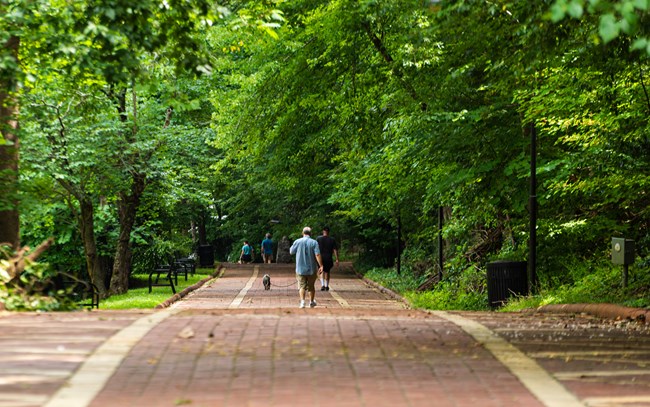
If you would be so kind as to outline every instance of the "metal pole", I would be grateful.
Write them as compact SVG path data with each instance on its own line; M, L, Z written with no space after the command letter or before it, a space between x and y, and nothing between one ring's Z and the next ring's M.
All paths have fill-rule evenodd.
M442 231L444 218L443 207L439 205L438 212L438 245L437 243L438 249L438 264L439 268L438 273L438 282L442 281L443 275L444 260L443 253L443 244Z
M537 284L536 265L536 244L537 204L537 199L536 192L537 182L536 177L537 135L534 123L530 123L530 130L531 157L530 166L530 190L529 203L530 219L529 242L528 276L529 292L535 292Z
M397 220L398 224L397 225L397 274L400 275L401 273L401 232L402 234L401 227L401 215L398 215Z

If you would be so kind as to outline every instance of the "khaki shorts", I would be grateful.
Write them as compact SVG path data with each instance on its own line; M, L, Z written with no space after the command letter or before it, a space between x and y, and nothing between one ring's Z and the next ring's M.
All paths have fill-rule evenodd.
M317 274L315 273L311 275L296 275L296 278L298 282L300 290L301 289L303 289L310 292L315 292L315 283L317 279Z

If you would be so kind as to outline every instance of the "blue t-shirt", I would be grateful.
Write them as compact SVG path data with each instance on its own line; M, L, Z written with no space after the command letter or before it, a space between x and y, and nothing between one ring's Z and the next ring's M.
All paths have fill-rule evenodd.
M290 249L290 254L296 255L296 273L299 275L312 275L318 272L318 263L316 259L316 254L320 255L320 250L317 242L309 236L305 236L294 241Z
M243 254L246 255L250 255L251 253L251 249L250 245L244 245L242 248Z
M262 247L264 254L272 254L272 240L269 238L265 238L262 242Z

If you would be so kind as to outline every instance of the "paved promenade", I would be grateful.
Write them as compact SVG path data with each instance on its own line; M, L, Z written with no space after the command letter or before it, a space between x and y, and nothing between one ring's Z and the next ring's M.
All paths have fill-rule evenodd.
M645 326L622 322L603 321L583 315L425 312L407 309L404 305L357 280L348 265L333 274L331 291L317 291L317 308L300 309L292 266L227 265L224 274L169 308L161 311L114 312L104 311L49 314L5 314L0 317L0 407L58 406L414 406L650 406L650 333ZM271 275L272 290L263 290L262 275Z

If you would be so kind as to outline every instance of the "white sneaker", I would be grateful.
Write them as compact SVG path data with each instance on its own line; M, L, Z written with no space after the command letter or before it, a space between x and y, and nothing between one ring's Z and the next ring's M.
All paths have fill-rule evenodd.
M302 300L300 302L299 308L305 308L305 302L306 301Z
M310 308L314 308L317 304L316 301L310 301Z

